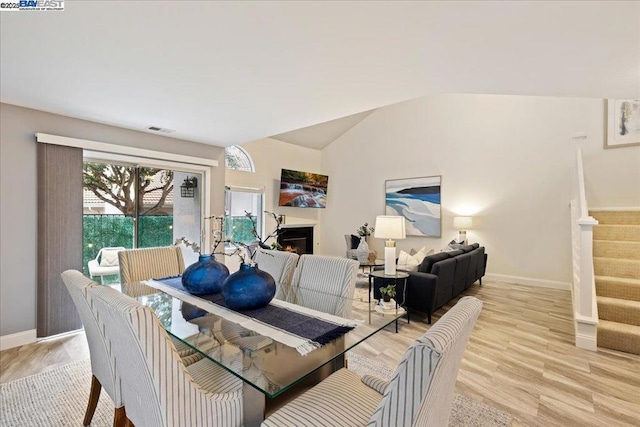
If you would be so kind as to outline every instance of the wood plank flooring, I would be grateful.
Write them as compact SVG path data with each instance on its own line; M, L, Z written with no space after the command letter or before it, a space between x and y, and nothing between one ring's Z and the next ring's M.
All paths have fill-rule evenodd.
M569 291L521 286L487 281L481 286L475 285L464 294L476 296L484 302L484 307L467 346L456 384L457 392L477 401L483 402L509 412L514 416L513 426L640 426L640 356L604 349L593 352L576 348L573 342L573 326ZM0 352L0 382L9 381L89 357L84 335L80 333ZM412 341L423 334L430 327L417 316L412 316L411 324L401 321L399 333L395 334L391 327L357 347L355 352L392 366L396 365ZM455 300L434 314L434 322L454 304Z

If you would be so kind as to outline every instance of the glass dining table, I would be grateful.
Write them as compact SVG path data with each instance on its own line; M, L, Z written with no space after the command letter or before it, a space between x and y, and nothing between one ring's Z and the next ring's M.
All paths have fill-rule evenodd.
M331 301L331 304L349 304L351 314L347 320L351 329L339 337L303 353L285 340L278 339L278 334L265 333L265 329L260 321L242 322L248 314L227 313L217 305L186 293L157 288L152 281L122 285L122 291L152 309L170 335L178 339L201 355L242 380L244 425L248 426L259 425L264 418L283 404L346 365L344 353L383 330L405 314L402 308L381 313L374 311L368 300L343 298L308 289L301 289L297 291L307 307L313 307L313 301ZM326 314L304 307L305 314L327 318ZM290 304L284 307L295 309L295 305L275 300L271 304ZM289 295L288 302L298 302L295 295Z

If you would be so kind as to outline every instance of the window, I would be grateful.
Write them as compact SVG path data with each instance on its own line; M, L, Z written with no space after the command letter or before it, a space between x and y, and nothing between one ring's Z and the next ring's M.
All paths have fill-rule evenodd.
M264 214L263 201L264 191L260 189L247 188L227 187L226 191L225 210L225 234L226 238L230 238L234 241L249 244L257 240L253 233L253 224L250 218L246 217L246 212L251 213L254 218L256 225L256 230L259 236L263 235Z
M249 154L242 148L238 146L231 146L225 148L225 164L227 169L249 172L255 172L254 164Z

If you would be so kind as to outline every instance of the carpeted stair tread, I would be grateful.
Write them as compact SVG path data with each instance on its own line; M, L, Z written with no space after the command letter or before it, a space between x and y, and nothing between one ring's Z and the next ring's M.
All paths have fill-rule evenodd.
M591 211L589 214L599 221L600 224L607 225L640 225L640 210L636 211Z
M639 301L599 296L597 297L598 313L600 320L605 320L633 325L640 326L640 301Z
M640 241L640 226L636 225L595 225L593 232L593 240L606 240L629 241Z
M596 292L598 296L640 301L640 279L633 279L604 276L595 276Z
M631 259L640 260L640 242L626 241L598 240L593 240L593 256L598 257L612 258Z
M633 260L613 258L593 257L594 267L594 274L598 276L604 276L619 277L633 279L640 279L640 260Z
M622 323L613 322L605 320L600 320L597 331L597 342L599 347L607 348L635 354L640 354L640 326L636 326Z

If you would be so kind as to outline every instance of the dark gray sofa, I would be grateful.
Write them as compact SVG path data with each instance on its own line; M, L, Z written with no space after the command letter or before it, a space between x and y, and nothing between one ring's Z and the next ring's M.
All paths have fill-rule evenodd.
M485 274L488 256L485 252L485 248L476 243L451 252L442 252L427 256L415 272L409 272L406 294L400 282L396 291L406 299L402 305L410 312L414 310L426 313L428 322L431 323L431 314L477 281L482 285L482 278ZM380 299L379 288L384 282L381 281L374 284L374 298ZM403 302L401 297L398 302Z

